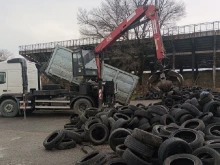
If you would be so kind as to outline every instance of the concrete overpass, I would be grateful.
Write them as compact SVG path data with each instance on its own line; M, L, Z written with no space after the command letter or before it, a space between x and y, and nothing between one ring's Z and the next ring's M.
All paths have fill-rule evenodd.
M201 68L211 68L216 67L220 67L220 21L211 22L175 27L160 30L163 36L164 44L167 53L167 57L170 58L171 63L171 67L179 69L192 69L193 72ZM31 61L38 62L47 62L53 52L54 48L57 44L73 49L80 46L94 46L101 42L102 39L94 38L85 38L81 39L61 41L28 45L19 46L19 54L23 56ZM154 61L155 57L154 48L149 48L147 56L146 65L146 70L149 69L148 65L150 61ZM149 33L146 38L142 40L141 44L147 43L152 41L152 33ZM131 42L136 40L135 35L131 34L129 36ZM119 40L116 44L112 45L110 49L114 49L117 48L117 43L124 42ZM115 58L113 54L113 59L119 59L122 57L116 57ZM108 60L108 57L105 58Z

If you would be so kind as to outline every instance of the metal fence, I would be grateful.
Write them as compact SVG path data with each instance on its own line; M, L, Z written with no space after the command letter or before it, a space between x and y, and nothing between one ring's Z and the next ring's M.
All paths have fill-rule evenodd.
M185 34L196 33L210 31L220 30L220 21L214 21L216 22L211 22L196 24L187 25L183 26L179 26L170 28L165 28L161 29L161 32L163 36L168 36ZM51 49L55 48L56 45L60 45L66 47L73 47L85 45L91 45L100 43L103 39L97 38L84 38L80 39L77 39L62 41L53 42L36 44L19 46L19 51L27 51L43 49ZM129 38L134 40L135 38L136 40L136 36L133 32L129 33ZM152 32L150 32L144 37L147 38L151 38L152 36Z

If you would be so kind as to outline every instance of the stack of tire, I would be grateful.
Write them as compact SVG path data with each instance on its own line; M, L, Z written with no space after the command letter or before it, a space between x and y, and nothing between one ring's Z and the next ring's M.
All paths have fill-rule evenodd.
M195 97L191 98L192 94L181 102L183 103L175 104L170 108L162 102L156 104L152 104L148 106L141 104L125 106L119 106L115 108L107 108L102 111L95 108L90 108L85 111L78 114L73 114L70 118L70 122L64 126L65 131L72 132L79 137L81 137L81 141L90 142L95 145L105 144L108 143L110 147L114 152L114 156L109 157L100 151L95 151L87 155L76 163L79 165L85 165L89 164L98 165L106 164L111 165L115 164L142 165L183 165L181 164L198 165L202 164L217 165L220 160L220 110L219 112L220 103L214 99L213 95L208 92L200 92L199 98ZM55 147L61 142L62 142L60 138L54 145ZM178 91L174 91L171 95L175 95ZM57 136L50 136L52 139ZM71 139L68 135L66 138ZM75 141L72 136L72 141Z
M145 95L140 97L136 97L135 100L154 100L161 99L162 98L162 94L159 92L149 92Z

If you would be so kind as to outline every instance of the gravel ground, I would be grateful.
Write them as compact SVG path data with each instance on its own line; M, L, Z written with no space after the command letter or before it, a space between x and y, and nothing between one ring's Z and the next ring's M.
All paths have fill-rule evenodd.
M44 148L42 144L44 140L48 134L57 129L62 129L64 124L69 122L68 117L69 119L70 113L68 112L51 112L46 111L34 113L30 117L29 115L25 121L22 117L10 118L6 118L0 117L0 165L64 165L72 165L83 156L85 155L82 151L80 145L73 149L60 151L59 150L47 151ZM107 153L111 152L110 148L106 145L94 147L95 149L102 150ZM157 102L155 101L131 101L132 104L142 103L147 105L152 102Z

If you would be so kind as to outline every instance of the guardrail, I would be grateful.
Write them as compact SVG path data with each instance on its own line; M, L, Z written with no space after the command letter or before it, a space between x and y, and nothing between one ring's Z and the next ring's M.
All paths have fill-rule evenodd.
M208 22L204 23L187 25L161 29L161 32L163 36L168 36L177 35L194 33L210 31L220 30L220 21L216 21L214 22ZM43 49L51 49L55 48L56 45L60 45L66 47L70 47L86 45L98 44L99 43L102 41L102 38L84 38L80 39L77 39L62 41L53 42L36 44L19 46L19 51L27 51ZM129 38L134 40L135 38L136 40L136 35L133 33L129 33ZM150 32L144 37L147 38L151 38L152 36L152 32Z

